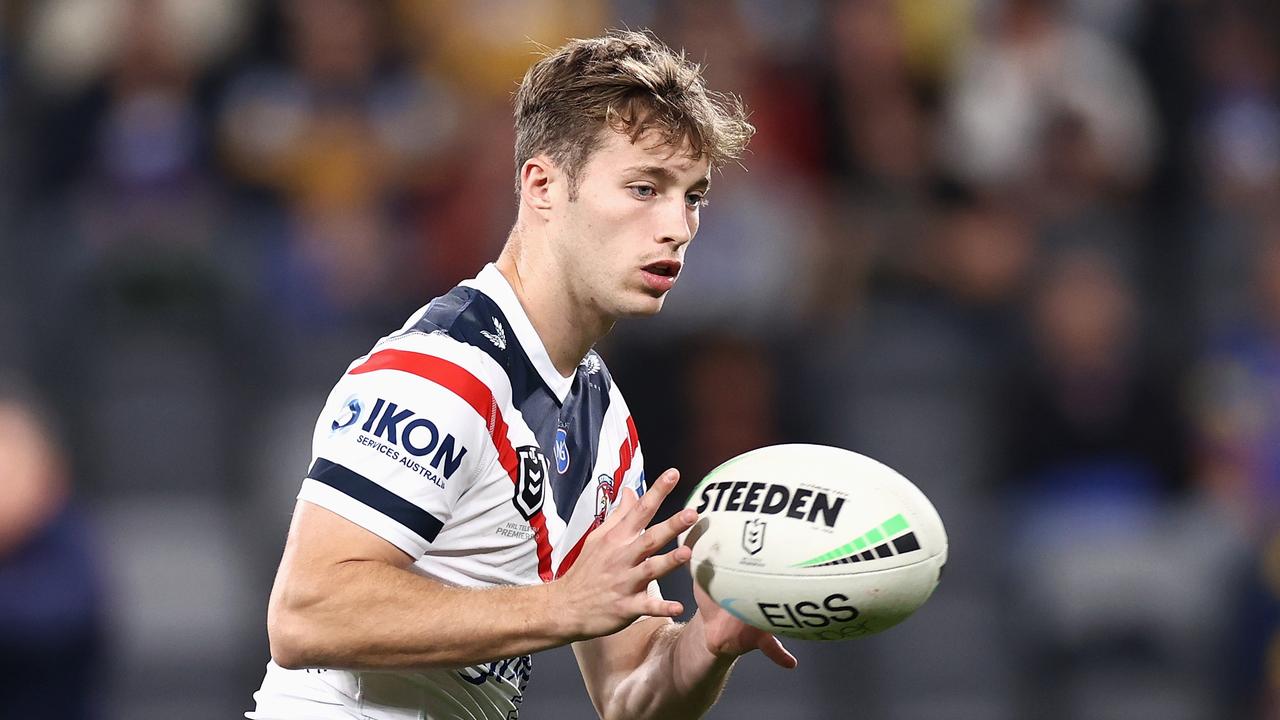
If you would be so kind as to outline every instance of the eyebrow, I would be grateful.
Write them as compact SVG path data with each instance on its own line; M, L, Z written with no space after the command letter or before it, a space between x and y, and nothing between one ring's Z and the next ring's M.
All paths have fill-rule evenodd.
M675 173L668 168L658 165L637 165L625 169L622 173L627 174L637 173L650 176L670 185L678 184L678 179ZM710 186L710 178L703 176L688 189L708 191Z

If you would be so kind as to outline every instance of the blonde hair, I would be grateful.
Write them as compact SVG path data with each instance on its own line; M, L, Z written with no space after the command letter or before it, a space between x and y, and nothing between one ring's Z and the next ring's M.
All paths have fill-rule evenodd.
M701 66L688 60L683 52L676 53L649 32L613 30L598 38L576 39L547 54L527 71L515 96L515 160L518 192L520 171L527 159L544 152L568 174L570 199L576 199L581 171L600 144L605 128L628 135L633 143L650 129L659 132L662 143L678 147L687 141L692 157L706 157L713 168L740 157L755 128L747 122L745 109L739 97L706 89Z

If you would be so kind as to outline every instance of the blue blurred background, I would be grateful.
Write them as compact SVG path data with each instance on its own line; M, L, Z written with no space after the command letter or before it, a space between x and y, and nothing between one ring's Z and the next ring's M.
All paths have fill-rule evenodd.
M661 0L289 0L8 0L0 10L0 717L228 719L247 709L266 662L265 605L318 410L345 365L419 306L494 258L514 217L510 95L540 42L551 46L613 26L648 27L704 64L712 86L744 95L759 132L744 163L719 177L681 284L659 319L621 324L601 348L634 408L650 475L677 465L691 484L726 457L760 445L802 439L851 447L900 469L933 499L951 532L951 562L936 596L909 622L881 636L840 644L791 643L802 669L790 675L747 657L711 718L1112 719L1280 718L1280 25L1280 7L1269 0L915 0L665 2ZM526 717L592 717L570 652L537 657ZM669 597L689 599L684 575L663 584Z

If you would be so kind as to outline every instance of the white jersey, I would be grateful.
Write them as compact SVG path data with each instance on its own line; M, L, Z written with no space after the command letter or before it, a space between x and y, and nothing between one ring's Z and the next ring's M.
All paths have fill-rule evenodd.
M644 493L643 463L634 423L600 356L591 351L570 378L559 375L509 284L493 264L420 310L399 331L380 340L368 354L355 361L330 394L313 436L313 462L298 497L334 512L389 541L415 559L413 571L443 583L471 587L533 584L550 581L572 566L588 533L602 522L624 485ZM330 670L286 670L271 662L249 719L346 718L516 718L533 666L528 655L464 668L395 673Z

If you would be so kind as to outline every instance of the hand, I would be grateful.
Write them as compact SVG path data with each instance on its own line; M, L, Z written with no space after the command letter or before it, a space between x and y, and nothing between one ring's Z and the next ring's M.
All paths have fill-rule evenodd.
M575 640L609 635L629 625L641 616L674 617L684 612L682 603L650 597L646 590L651 581L666 575L689 560L692 551L683 545L663 555L654 554L696 521L697 513L687 508L663 522L645 530L661 504L678 482L678 471L671 469L662 474L641 499L629 488L622 488L619 503L603 523L588 536L578 557L568 572L550 585L556 594L557 607L569 614L568 623Z
M752 650L758 649L775 664L787 669L794 669L799 662L781 643L776 636L742 622L719 606L695 581L694 593L703 625L703 633L708 651L720 658L735 658Z

